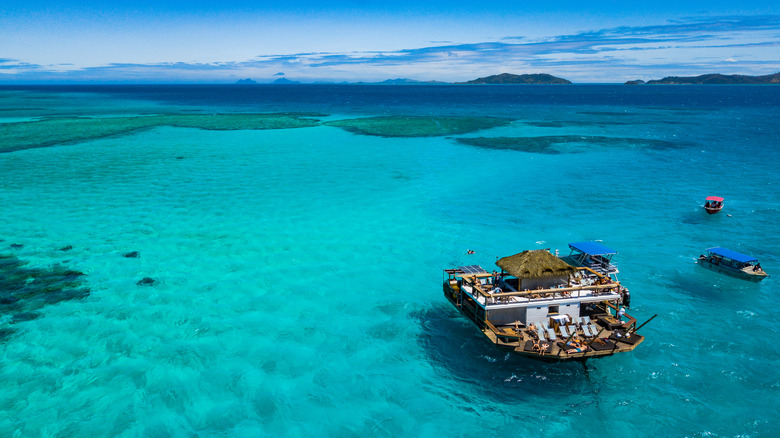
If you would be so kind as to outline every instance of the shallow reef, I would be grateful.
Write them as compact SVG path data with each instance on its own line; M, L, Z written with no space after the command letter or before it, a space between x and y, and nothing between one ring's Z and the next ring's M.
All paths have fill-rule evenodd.
M411 116L385 116L383 117L375 117L339 120L326 122L327 125L338 127L357 134L384 137L430 137L466 134L481 130L503 126L512 123L511 119L491 117L455 117Z
M604 127L612 125L633 125L637 124L636 122L620 121L606 121L602 120L584 121L578 121L574 120L564 121L551 120L549 121L523 121L523 124L536 127L545 128L556 128L579 127Z
M82 285L82 277L86 274L59 265L55 265L49 268L26 267L27 263L13 255L0 253L0 322L0 341L12 335L14 331L13 325L41 317L39 310L48 305L63 301L83 298L89 295L90 291Z
M515 150L525 152L549 154L570 153L578 152L595 147L642 148L663 150L667 149L680 148L679 144L661 140L633 138L597 136L563 135L556 136L514 137L490 137L456 138L457 142L467 145L491 149Z
M72 117L50 118L34 121L0 124L0 153L35 148L93 140L111 136L124 135L138 131L163 126L194 128L208 130L252 130L285 129L317 126L319 123L318 114L292 113L280 113L276 114L167 114L125 117Z

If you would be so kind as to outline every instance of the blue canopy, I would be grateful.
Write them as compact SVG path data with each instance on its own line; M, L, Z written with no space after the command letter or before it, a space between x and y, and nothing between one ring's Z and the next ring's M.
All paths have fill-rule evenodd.
M719 247L715 247L706 249L707 252L714 254L740 262L745 263L758 261L756 258L733 251L725 248Z
M617 252L607 247L596 242L588 241L586 242L581 242L569 243L569 247L580 252L591 255L612 255L617 253Z

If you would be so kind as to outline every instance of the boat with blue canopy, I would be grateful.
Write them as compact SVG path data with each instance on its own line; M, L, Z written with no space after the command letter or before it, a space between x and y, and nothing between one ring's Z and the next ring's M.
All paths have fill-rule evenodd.
M708 254L699 256L697 263L704 268L742 279L754 282L758 282L768 277L768 275L761 267L757 258L728 249L721 247L713 247L705 250Z
M617 254L617 251L595 241L570 242L568 245L571 250L570 254L560 258L573 266L590 268L588 270L597 273L603 278L619 283L617 275L619 273L618 268L612 261L613 256ZM628 289L621 286L619 290L621 296L620 305L630 306L630 293Z
M612 263L612 257L618 252L610 248L597 242L591 241L586 241L582 242L576 242L567 244L572 251L567 258L576 266L587 267L603 275L609 275L613 277L618 273L617 266Z

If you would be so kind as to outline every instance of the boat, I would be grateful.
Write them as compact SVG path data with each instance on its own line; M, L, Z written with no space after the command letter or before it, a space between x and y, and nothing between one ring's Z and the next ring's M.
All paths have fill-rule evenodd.
M714 214L722 210L723 206L723 202L724 198L715 196L708 196L705 201L704 208L708 214Z
M625 313L625 308L618 305L621 299L619 283L587 266L577 267L543 249L525 251L495 261L501 272L489 272L477 264L444 270L446 277L443 284L445 297L463 315L475 324L485 337L499 348L530 358L546 361L583 361L631 351L643 342L644 337L636 332L647 322L638 326L635 318Z
M704 268L728 275L737 278L754 282L759 282L770 276L765 272L756 258L721 247L713 247L705 250L707 254L699 256L697 263Z
M586 241L584 242L575 242L567 244L571 251L569 255L562 258L566 262L574 266L583 267L587 267L599 274L610 277L614 281L619 283L617 276L619 272L617 267L612 261L613 256L617 254L616 251L600 243L592 241ZM621 285L619 292L621 296L620 304L630 308L630 292L626 287Z

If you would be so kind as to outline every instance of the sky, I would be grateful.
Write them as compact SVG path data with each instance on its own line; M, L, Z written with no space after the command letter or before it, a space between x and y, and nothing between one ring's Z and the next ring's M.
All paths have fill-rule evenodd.
M458 82L501 73L547 73L579 83L620 83L634 79L658 79L669 75L692 76L709 73L762 75L780 72L780 3L776 0L727 1L721 0L658 0L650 2L549 0L545 1L502 0L498 2L398 0L392 2L368 0L293 1L230 0L148 1L1 0L0 5L0 84L33 83L232 83L248 77L262 84L282 78L303 82L373 82L397 78L430 81Z

